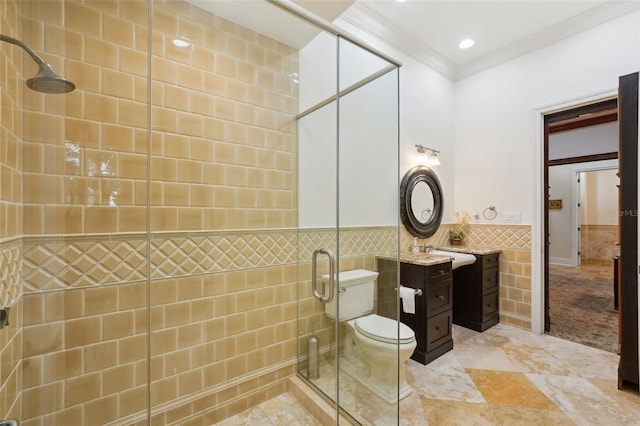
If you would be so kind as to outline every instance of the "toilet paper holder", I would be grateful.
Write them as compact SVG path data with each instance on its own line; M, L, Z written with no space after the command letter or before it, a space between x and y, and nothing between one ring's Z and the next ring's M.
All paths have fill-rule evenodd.
M422 296L423 292L422 293L422 289L418 288L413 288L414 292L415 295L418 296ZM398 291L398 288L395 288L396 291Z

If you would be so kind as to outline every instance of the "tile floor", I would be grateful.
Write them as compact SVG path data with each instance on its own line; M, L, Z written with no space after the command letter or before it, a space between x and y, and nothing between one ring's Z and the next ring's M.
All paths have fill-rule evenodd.
M618 312L615 307L614 276L614 265L613 260L598 260L592 259L583 261L582 266L576 267L557 265L550 265L549 276L550 335L618 354Z
M549 269L550 274L571 277L579 277L585 279L608 281L613 282L613 260L609 261L591 259L582 262L581 266L575 267L550 264Z
M296 398L289 393L284 393L261 404L217 423L220 426L244 425L259 426L313 426L323 424L317 420L310 411L305 408Z
M640 396L635 390L617 390L617 355L546 335L536 335L521 329L499 324L483 333L479 333L454 325L454 349L426 366L411 360L407 363L407 379L414 389L414 393L400 402L400 423L405 425L640 425ZM290 394L284 394L248 411L225 420L222 425L249 424L254 425L320 425ZM396 424L386 414L376 414L376 407L385 407L368 393L355 391L354 395L344 396L345 401L359 399L355 405L356 416L363 424L382 425Z
M536 335L521 329L499 324L483 333L479 333L454 325L454 349L426 366L410 361L407 366L411 384L415 390L412 400L403 400L401 406L401 424L414 425L439 424L456 425L548 425L552 424L569 425L640 425L640 395L629 390L617 391L617 367L619 357L615 354L545 335Z

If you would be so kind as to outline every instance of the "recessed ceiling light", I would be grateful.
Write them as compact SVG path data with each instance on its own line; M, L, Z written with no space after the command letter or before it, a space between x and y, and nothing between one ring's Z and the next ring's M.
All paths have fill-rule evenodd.
M406 0L395 0L399 3L402 3L408 1Z
M185 47L189 46L189 42L186 40L182 38L177 38L172 40L173 44L178 47Z
M459 44L459 48L461 49L465 49L469 48L473 46L475 42L471 39L463 39Z

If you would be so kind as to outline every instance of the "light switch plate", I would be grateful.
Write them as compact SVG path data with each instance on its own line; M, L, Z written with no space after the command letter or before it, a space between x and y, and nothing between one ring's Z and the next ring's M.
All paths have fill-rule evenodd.
M504 213L503 211L504 222L507 223L521 223L521 212L517 211L505 211Z

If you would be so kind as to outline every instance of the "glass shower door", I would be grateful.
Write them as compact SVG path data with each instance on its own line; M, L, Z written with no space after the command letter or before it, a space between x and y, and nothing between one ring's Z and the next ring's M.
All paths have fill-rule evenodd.
M389 344L385 364L367 355L368 349L354 337L353 321L356 317L378 312L379 295L378 280L374 278L374 288L353 300L346 277L361 274L377 277L376 255L398 252L398 69L396 65L339 36L335 41L325 37L324 46L335 43L336 58L322 69L327 75L335 64L335 95L319 100L298 117L299 174L298 273L298 332L299 374L335 405L337 418L342 414L362 424L384 423L395 424L398 420L397 382L398 370L397 345ZM301 96L305 89L305 55L301 59ZM355 313L353 306L362 302L364 308ZM394 310L389 319L392 323L398 318ZM392 306L396 306L396 294L392 293ZM324 75L324 83L331 77ZM383 376L387 379L382 381L376 379Z

